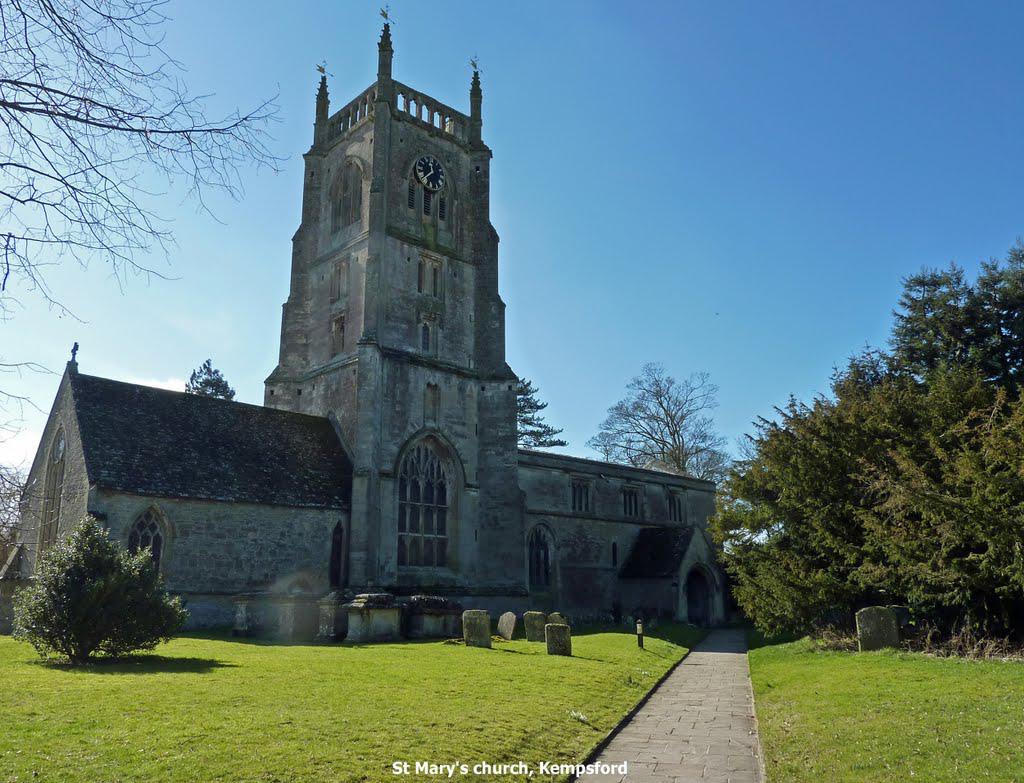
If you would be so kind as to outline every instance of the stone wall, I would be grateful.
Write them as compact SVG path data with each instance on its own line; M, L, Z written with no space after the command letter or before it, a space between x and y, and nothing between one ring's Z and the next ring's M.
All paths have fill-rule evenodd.
M541 452L521 451L519 455L519 483L524 492L526 508L526 541L535 527L544 526L555 540L554 590L549 593L531 588L531 602L541 609L560 608L578 616L603 618L618 612L626 615L641 606L672 616L679 616L680 576L641 580L619 578L619 571L632 549L641 528L653 525L685 525L704 530L714 507L714 487L712 483L664 473ZM572 482L581 481L589 488L589 511L573 511ZM637 516L625 515L621 493L626 487L637 490L640 500ZM682 519L672 519L668 502L674 497L681 498ZM699 557L704 558L714 571L714 557L710 550L698 549ZM693 539L705 540L702 532Z
M297 592L319 597L327 592L332 533L338 521L348 527L347 514L339 510L292 508L195 500L150 498L98 490L91 499L91 510L102 515L113 539L126 546L131 525L150 508L156 508L166 535L160 570L168 590L183 596L190 610L190 627L230 626L233 610L230 597L242 593L264 592L281 595Z
M50 450L59 431L63 430L65 439L64 476L58 527L58 538L62 536L86 514L88 508L89 486L80 434L74 412L69 376L64 374L27 478L26 488L22 503L22 523L17 540L24 545L20 575L27 578L34 570L38 549L38 539Z

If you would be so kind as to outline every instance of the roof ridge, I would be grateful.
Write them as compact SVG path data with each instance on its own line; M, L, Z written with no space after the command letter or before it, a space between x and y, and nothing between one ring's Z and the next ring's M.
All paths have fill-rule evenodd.
M291 411L259 404L233 400L229 400L213 396L197 394L138 383L78 372L72 375L72 384L83 378L145 390L151 392L203 400L200 404L220 404L242 406L269 412L273 415L279 414L283 415L300 416L316 419L329 420L330 417L296 411Z

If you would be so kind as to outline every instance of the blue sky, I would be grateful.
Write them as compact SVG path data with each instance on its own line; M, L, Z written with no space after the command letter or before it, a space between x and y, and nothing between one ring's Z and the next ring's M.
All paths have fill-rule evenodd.
M392 2L395 77L457 108L468 110L469 57L478 54L483 71L485 139L494 151L491 217L501 237L501 292L507 304L508 359L514 369L539 384L553 424L564 427L572 453L587 454L585 442L644 361L660 361L676 376L707 370L720 388L717 424L734 446L753 421L794 394L803 399L826 389L831 369L861 347L884 342L903 275L955 260L973 271L981 260L1000 255L1024 232L1024 69L1019 54L1024 5L1017 3L802 3L420 2ZM72 341L79 340L82 372L174 386L209 355L246 402L262 401L262 381L276 363L281 304L287 293L291 238L299 220L302 156L310 143L318 62L326 59L335 108L375 79L379 2L172 2L166 48L187 67L186 81L196 93L211 93L210 113L250 106L279 92L280 121L272 127L274 151L286 157L279 174L245 171L243 200L210 199L217 221L173 197L159 205L177 234L169 262L151 260L174 279L130 278L119 284L102 265L57 271L49 279L81 320L58 316L29 295L13 319L0 325L0 352L6 361L31 359L60 372ZM22 434L0 447L0 459L17 462L32 455L44 416L27 408ZM48 409L58 378L31 374L3 382Z

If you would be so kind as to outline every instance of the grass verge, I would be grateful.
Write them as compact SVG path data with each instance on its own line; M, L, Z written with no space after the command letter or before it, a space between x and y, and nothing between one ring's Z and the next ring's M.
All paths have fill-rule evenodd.
M0 636L0 781L60 781L66 783L105 781L392 781L391 762L572 762L581 760L669 668L701 637L698 630L682 626L661 626L640 651L632 634L619 631L583 631L573 636L573 658L546 656L543 644L496 641L493 650L467 648L460 643L428 642L357 646L280 645L206 637L178 638L147 655L75 669L40 663L28 645Z
M891 651L864 653L822 652L813 650L808 640L762 646L753 638L749 658L760 732L769 780L773 783L802 783L916 780L937 783L972 781L1024 782L1024 663L939 658Z

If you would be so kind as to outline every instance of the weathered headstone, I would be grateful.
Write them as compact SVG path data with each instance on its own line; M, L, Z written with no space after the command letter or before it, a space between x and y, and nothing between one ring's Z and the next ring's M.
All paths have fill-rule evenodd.
M553 655L572 656L570 627L566 624L554 623L549 623L545 625L545 634L547 649L547 654Z
M547 623L552 624L559 624L570 625L569 619L561 613L556 611L547 616Z
M490 614L484 610L465 610L462 616L464 641L467 646L491 648L491 635Z
M501 615L498 621L497 629L500 636L507 641L512 640L515 630L517 618L513 612L506 612Z
M541 642L545 640L545 636L544 627L547 621L544 613L537 611L526 611L523 616L524 624L527 640L533 642Z
M863 652L898 646L899 642L899 634L898 625L895 613L886 606L874 606L861 609L856 614L856 622L859 650Z

